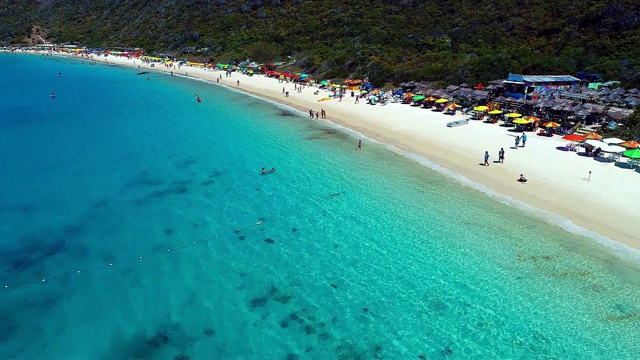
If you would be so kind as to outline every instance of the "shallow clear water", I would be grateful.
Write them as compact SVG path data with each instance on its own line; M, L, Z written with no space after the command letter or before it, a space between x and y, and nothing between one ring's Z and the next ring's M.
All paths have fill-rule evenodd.
M572 235L466 187L367 140L358 152L355 138L291 110L210 84L159 74L137 75L135 70L26 56L0 54L0 166L0 280L9 287L0 291L0 358L172 358L183 354L193 359L334 359L499 358L522 359L634 359L640 351L640 272L637 264L621 259L585 237ZM273 174L259 175L261 167L278 169ZM197 92L204 102L194 102Z

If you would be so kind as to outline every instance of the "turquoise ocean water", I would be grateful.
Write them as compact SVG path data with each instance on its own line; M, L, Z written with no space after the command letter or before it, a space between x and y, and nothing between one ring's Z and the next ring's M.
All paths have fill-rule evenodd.
M640 274L638 263L620 257L586 237L570 234L465 186L369 140L358 153L355 138L341 130L307 118L296 111L206 83L160 74L136 75L136 70L0 53L0 286L0 323L0 358L32 359L460 359L635 359L640 352ZM278 169L273 174L259 175L261 167ZM204 102L196 104L194 93L199 93Z

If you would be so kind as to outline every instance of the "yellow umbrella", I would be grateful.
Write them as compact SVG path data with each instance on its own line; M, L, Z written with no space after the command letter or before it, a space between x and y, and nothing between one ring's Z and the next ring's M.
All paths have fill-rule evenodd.
M445 98L441 98L435 101L437 103L445 103L449 101L449 100Z
M520 113L509 113L505 115L506 117L511 118L517 118L523 115L519 114Z
M544 124L543 123L543 127L554 127L552 128L560 127L561 125L557 123L553 122L548 122Z
M492 115L501 114L504 112L500 110L491 110L493 111L489 111L488 114Z
M517 124L528 124L529 122L530 121L520 118L513 120L512 123Z
M484 111L488 110L488 107L483 105L484 106L477 106L472 109L475 111Z

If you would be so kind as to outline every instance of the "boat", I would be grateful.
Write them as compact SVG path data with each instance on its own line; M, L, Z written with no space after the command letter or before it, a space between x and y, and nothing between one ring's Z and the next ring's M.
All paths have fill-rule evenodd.
M469 123L469 119L465 119L463 120L459 120L447 123L447 127L455 127L468 124Z

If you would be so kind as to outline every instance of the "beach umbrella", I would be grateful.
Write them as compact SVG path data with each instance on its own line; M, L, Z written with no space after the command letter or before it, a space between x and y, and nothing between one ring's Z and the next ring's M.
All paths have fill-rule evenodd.
M581 142L585 140L585 137L577 134L570 134L563 137L564 140Z
M601 147L605 145L604 143L598 140L591 139L587 139L586 141L585 139L585 143L589 145L593 146L597 148L597 147Z
M534 116L527 116L523 118L527 120L530 122L535 122L541 120L538 117Z
M430 102L435 101L438 99L434 97L429 96L431 97L429 97L424 100Z
M426 97L423 95L417 95L413 97L413 101L417 101L424 100Z
M621 146L631 149L636 149L640 147L640 143L636 141L632 140L631 140L618 144Z
M520 113L509 113L505 115L506 117L511 118L517 118L523 115L519 114Z
M323 80L319 83L322 85L328 85L328 82L325 80Z
M445 103L449 101L449 100L445 98L442 98L438 99L434 102L439 103Z
M612 153L621 153L625 151L626 149L623 147L616 145L610 145L606 144L602 146L600 146L600 147L602 151Z
M501 114L504 112L500 110L491 110L493 111L489 111L488 114L493 115Z
M594 132L592 132L588 134L584 137L587 139L601 140L602 138L602 136Z
M611 144L620 144L625 142L624 140L617 138L613 137L615 138L606 138L602 140L604 143Z
M530 121L520 118L513 120L512 123L517 124L528 124L529 122Z
M635 148L637 149L628 150L623 152L623 156L636 159L640 158L640 149L639 149Z
M456 109L462 107L461 105L453 103L454 104L450 104L445 107L446 108L452 109Z
M560 127L561 125L557 123L553 122L548 122L544 124L543 123L543 127L554 127L552 128Z
M477 106L473 108L473 110L478 111L484 111L488 110L488 107L483 105L484 106Z

